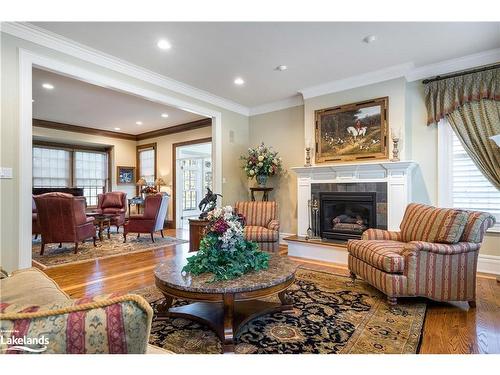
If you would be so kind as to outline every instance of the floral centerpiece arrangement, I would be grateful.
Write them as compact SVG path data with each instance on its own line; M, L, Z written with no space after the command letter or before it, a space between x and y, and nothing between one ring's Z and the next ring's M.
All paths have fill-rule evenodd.
M184 267L182 271L197 275L204 273L212 273L215 281L233 279L252 271L257 271L268 268L269 254L259 250L257 243L245 240L243 234L243 218L235 213L230 205L222 208L217 208L207 214L207 218L209 222L206 228L206 232L200 243L200 247L197 254L188 258L188 263Z
M146 194L154 194L158 193L158 191L155 187L149 186L145 186L141 191L141 193Z
M245 161L243 168L246 174L250 179L255 177L259 186L264 187L269 176L277 175L283 172L282 162L282 158L278 156L278 152L274 151L271 147L266 146L263 142L257 147L248 149L248 155L241 155L241 159Z

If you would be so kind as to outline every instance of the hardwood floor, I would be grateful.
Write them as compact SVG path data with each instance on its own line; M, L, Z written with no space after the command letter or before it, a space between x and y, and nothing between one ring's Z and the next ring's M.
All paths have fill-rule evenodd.
M492 276L480 275L477 284L477 308L469 309L467 303L440 303L429 301L420 352L428 354L500 353L500 285ZM158 250L99 260L91 262L62 266L46 270L47 275L54 279L64 291L75 298L114 292L126 292L154 284L153 270L158 263L173 257L186 255L189 249L189 243ZM316 269L348 275L347 268L323 262L305 261L293 258L300 263ZM166 230L167 235L188 239L188 232L179 230ZM280 251L286 254L286 245Z

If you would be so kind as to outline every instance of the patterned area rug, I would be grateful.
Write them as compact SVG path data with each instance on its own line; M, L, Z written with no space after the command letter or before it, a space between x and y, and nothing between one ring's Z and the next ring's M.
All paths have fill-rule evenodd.
M288 293L293 301L294 310L290 312L278 312L257 317L242 327L236 335L236 353L298 354L303 353L343 354L390 353L395 354L416 353L419 345L426 309L425 302L409 300L392 307L387 304L384 295L359 279L354 283L347 277L305 269L298 269L296 283L290 287ZM215 333L208 328L193 321L178 318L161 321L153 318L150 343L178 353L221 353L222 348L221 343ZM155 309L163 297L156 288L153 286L132 292L144 296ZM176 301L177 306L187 303L184 301Z
M111 238L108 240L105 234L102 241L96 240L96 247L94 247L91 239L79 244L78 253L74 255L74 244L70 243L63 243L60 249L57 244L50 244L45 246L44 256L40 256L41 243L40 238L32 241L32 256L33 262L40 266L42 269L46 269L71 263L81 263L128 254L143 252L188 242L184 240L173 237L166 236L163 239L160 234L155 234L155 243L152 242L149 234L143 235L138 239L135 234L128 236L126 243L123 243L123 235L120 233L111 233Z

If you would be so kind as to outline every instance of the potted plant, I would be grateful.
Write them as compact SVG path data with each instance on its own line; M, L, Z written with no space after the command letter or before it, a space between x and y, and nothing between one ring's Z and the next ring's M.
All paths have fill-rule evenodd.
M217 208L209 212L207 216L208 224L205 230L205 234L200 243L199 251L194 255L186 259L188 263L184 266L183 271L195 275L199 275L203 273L212 273L214 277L213 281L233 279L252 271L256 271L267 269L269 265L269 254L258 249L257 243L245 240L243 232L243 218L235 213L230 205L222 208Z
M278 152L272 150L272 147L265 146L262 142L258 147L248 149L247 155L242 155L241 158L244 162L243 169L249 179L254 178L255 177L259 187L265 187L269 176L277 175L283 172L282 162L282 158L278 156Z

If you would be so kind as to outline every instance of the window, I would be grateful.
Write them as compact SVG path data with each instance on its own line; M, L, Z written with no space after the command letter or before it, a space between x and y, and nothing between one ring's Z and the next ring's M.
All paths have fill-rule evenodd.
M104 153L85 151L75 151L74 156L75 186L82 188L84 188L84 196L86 197L88 206L97 206L97 195L105 191L107 176L107 155Z
M148 186L153 186L156 178L156 169L155 171L156 163L156 143L151 145L138 146L137 153L138 151L138 166L139 176L145 179Z
M71 186L71 152L66 150L40 147L33 147L33 164L32 169L33 187L67 187Z
M472 210L487 211L494 215L497 219L497 223L493 229L495 231L500 231L500 192L487 180L468 155L464 149L461 143L449 124L444 120L437 125L443 129L439 129L440 147L439 153L440 157L440 169L439 173L440 179L439 200L439 204L443 206Z
M33 145L32 178L33 187L47 187L51 188L72 187L84 188L84 194L88 206L97 206L97 195L106 191L108 180L108 154L104 151L93 151L76 149L72 149L71 146L49 146Z

